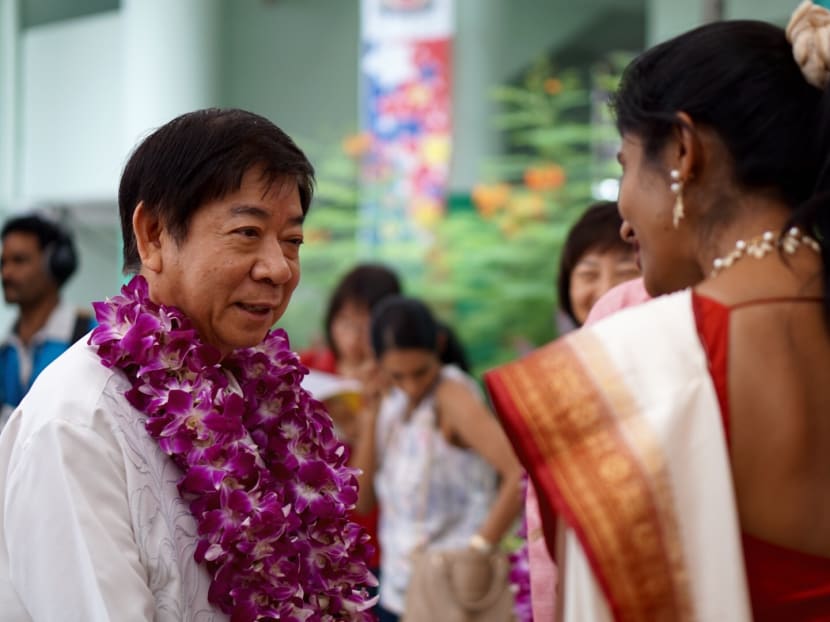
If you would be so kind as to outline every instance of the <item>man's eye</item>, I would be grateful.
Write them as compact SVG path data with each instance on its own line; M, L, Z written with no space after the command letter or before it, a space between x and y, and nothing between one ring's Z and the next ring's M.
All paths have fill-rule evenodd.
M242 228L236 229L236 233L245 237L252 238L256 237L260 234L257 229L252 227L246 227Z

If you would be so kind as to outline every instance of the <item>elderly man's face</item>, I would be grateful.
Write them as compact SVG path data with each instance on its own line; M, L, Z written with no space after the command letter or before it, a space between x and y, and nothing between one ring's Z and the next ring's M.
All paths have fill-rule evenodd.
M253 346L262 341L270 327L281 317L300 278L299 250L303 239L303 215L297 184L290 180L268 187L256 168L247 172L238 191L203 205L192 217L185 240L178 243L164 230L152 250L158 255L141 269L148 279L152 299L159 303L176 306L191 318L203 339L220 349L223 355L235 349Z

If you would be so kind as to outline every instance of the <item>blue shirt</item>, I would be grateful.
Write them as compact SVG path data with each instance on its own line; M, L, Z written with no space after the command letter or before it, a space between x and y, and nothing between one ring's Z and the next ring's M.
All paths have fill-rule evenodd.
M78 336L75 329L80 326L83 335L96 325L94 318L79 314L73 306L61 302L52 313L44 326L34 335L27 346L22 343L14 331L10 334L0 348L0 397L4 410L14 409L43 369L67 349Z

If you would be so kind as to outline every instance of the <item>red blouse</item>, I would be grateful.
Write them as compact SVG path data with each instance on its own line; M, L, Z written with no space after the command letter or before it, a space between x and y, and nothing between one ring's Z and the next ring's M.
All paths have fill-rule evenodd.
M754 620L758 622L776 621L799 622L830 621L830 559L800 552L769 543L747 534L742 534L743 550ZM729 444L729 415L727 381L727 365L729 317L732 308L693 292L693 307L699 335L706 351L712 378L720 406L727 442ZM758 301L751 304L760 304L765 301Z

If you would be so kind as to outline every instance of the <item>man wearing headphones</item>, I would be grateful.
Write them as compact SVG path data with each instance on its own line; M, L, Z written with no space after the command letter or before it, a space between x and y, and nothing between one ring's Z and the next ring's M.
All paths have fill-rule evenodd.
M41 371L75 341L88 332L95 324L90 314L79 311L60 299L60 290L77 268L77 254L71 238L57 223L36 214L13 217L5 223L0 234L2 249L0 260L3 294L7 303L19 305L19 313L10 333L0 347L0 399L2 403L0 428Z

